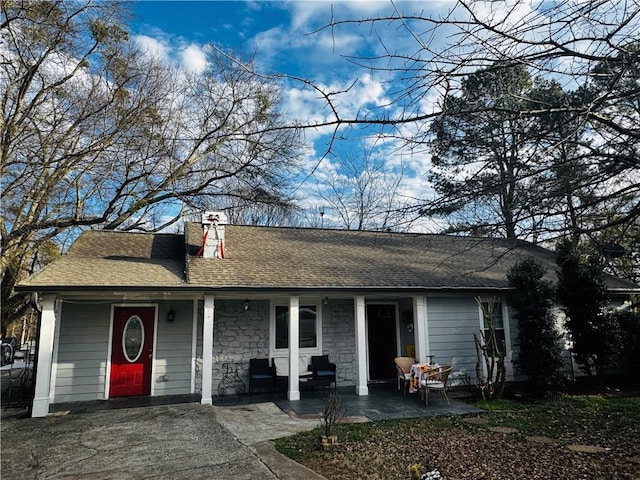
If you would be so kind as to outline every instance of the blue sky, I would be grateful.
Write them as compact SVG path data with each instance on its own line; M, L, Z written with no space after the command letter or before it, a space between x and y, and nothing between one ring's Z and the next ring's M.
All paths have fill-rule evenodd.
M257 67L266 73L280 73L310 79L325 90L341 91L350 86L349 92L336 98L344 118L353 118L366 112L384 112L389 117L398 116L402 106L389 103L403 83L388 72L359 67L347 59L382 56L388 51L410 56L440 49L448 42L456 45L457 38L445 28L439 28L436 35L430 35L427 22L408 23L428 44L428 48L421 48L415 38L397 24L376 23L375 32L368 23L322 28L333 21L373 18L392 14L394 6L403 13L443 18L456 6L455 0L398 0L394 2L365 0L338 1L312 0L282 1L150 1L131 2L135 17L131 27L138 44L159 56L167 58L186 70L201 71L206 67L205 45L212 43L225 49L231 49L243 56L254 54ZM310 147L302 171L315 173L310 179L303 172L297 183L297 200L305 208L323 207L324 203L318 194L319 189L348 177L343 161L347 157L368 150L375 161L382 162L389 177L402 176L397 193L399 204L411 204L434 195L427 178L431 165L428 152L407 150L397 138L366 137L362 131L342 131L357 138L336 143L332 155L325 157L330 129L318 129L305 132ZM307 123L329 119L329 113L315 93L289 83L283 93L283 111L291 118ZM474 4L479 16L508 16L508 22L521 22L534 12L541 0L490 2ZM429 89L422 92L414 106L422 112L432 111L440 98L438 91ZM408 137L427 126L414 124L399 127L398 135ZM437 230L440 224L431 223L410 225L412 230ZM332 218L332 212L327 210L326 220ZM506 2L512 6L507 13Z
M357 18L391 12L391 3L387 1L344 1L332 2L323 0L283 1L151 1L131 2L137 17L133 25L135 33L163 39L177 47L181 44L204 44L210 42L244 53L256 52L257 58L266 67L282 73L299 74L312 73L327 78L327 64L343 72L353 67L343 61L341 55L369 51L368 46L377 43L364 28L362 32L341 32L332 39L329 31L313 34L316 30L325 25L333 18ZM423 7L425 2L405 1L399 3Z
M142 1L134 3L134 10L137 16L134 28L139 33L151 35L159 31L189 41L204 43L214 41L235 49L244 49L258 33L290 23L290 16L286 9L266 2L258 5L242 1Z
M391 14L393 7L390 1L342 1L305 0L297 1L144 1L131 3L135 17L131 27L138 43L156 54L170 59L185 69L199 71L205 67L204 46L209 43L236 51L242 56L255 55L255 61L259 68L268 73L282 73L310 79L328 90L342 90L354 83L349 94L341 96L339 103L347 117L365 109L385 109L389 101L388 91L395 87L384 73L373 73L355 66L347 60L347 56L367 56L382 52L378 38L368 26L330 29L321 29L332 20L365 18ZM371 146L370 140L341 141L336 147L334 155L321 159L328 143L327 130L308 131L306 137L312 147L305 161L303 170L316 172L312 179L303 174L298 182L306 181L297 191L298 200L306 207L313 208L324 203L316 195L317 183L345 176L340 157ZM392 154L393 144L380 144L373 150L378 159L384 157L385 167L391 175L403 164L404 172L400 195L404 199L422 196L429 191L425 176L428 166L428 158ZM284 109L303 122L325 119L328 113L312 92L303 90L300 85L292 85L284 94ZM404 0L395 4L409 12L418 12L427 6L444 12L452 6L450 1L431 2ZM404 51L412 40L396 30L385 36L388 47ZM328 210L325 220L332 216Z
M134 16L131 27L136 43L150 53L168 60L183 69L198 72L206 68L205 45L210 44L237 52L240 57L253 56L257 69L268 74L279 73L308 79L325 91L340 92L349 90L333 98L343 118L382 116L395 119L403 114L403 105L397 101L402 88L402 58L420 57L424 64L407 64L417 75L438 70L442 64L432 60L432 52L448 51L449 55L466 57L465 71L472 71L493 52L476 59L477 36L487 33L474 31L469 36L463 23L457 32L452 25L440 26L433 32L431 22L407 20L405 25L395 22L360 23L324 28L333 21L388 17L396 9L404 15L469 20L469 14L454 0L360 0L313 0L237 1L130 1ZM295 182L296 199L303 208L323 208L326 213L324 221L338 220L336 213L326 209L326 201L320 197L332 185L349 181L346 162L368 151L373 162L384 165L385 177L399 179L396 207L435 197L427 177L432 167L429 152L423 148L411 150L401 141L428 129L428 122L399 125L393 136L377 135L375 129L340 129L340 135L349 139L336 141L330 155L325 156L332 128L308 129L305 133L310 149L303 162L300 176ZM588 21L576 27L578 34L567 27L561 18L556 24L547 15L548 7L557 3L544 0L475 1L472 5L475 16L499 23L504 28L521 28L523 36L536 40L552 35L557 42L574 34L588 35L593 26L596 37L603 25L590 25ZM316 93L290 81L282 86L282 111L290 120L308 124L332 119L328 110ZM418 78L418 88L412 92L411 114L437 111L442 92L425 78ZM558 59L552 66L558 72L575 72L580 66L575 58ZM413 231L436 231L443 223L424 222L405 225ZM616 7L605 1L601 6L615 23ZM598 42L583 42L572 46L579 49L599 48ZM368 69L354 63L365 64L377 56L379 69ZM580 8L584 0L568 0L563 8ZM398 55L396 64L385 64L387 52ZM521 48L535 48L523 43L510 50L510 55L518 55ZM623 37L636 30L632 24L616 34ZM559 76L571 89L573 79Z

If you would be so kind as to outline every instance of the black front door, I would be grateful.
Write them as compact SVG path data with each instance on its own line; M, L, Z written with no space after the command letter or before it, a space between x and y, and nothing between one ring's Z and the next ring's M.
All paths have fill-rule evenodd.
M394 379L396 375L396 369L394 363L394 359L397 355L396 320L396 309L394 304L372 304L367 306L368 351L369 359L369 379L373 381L382 380Z

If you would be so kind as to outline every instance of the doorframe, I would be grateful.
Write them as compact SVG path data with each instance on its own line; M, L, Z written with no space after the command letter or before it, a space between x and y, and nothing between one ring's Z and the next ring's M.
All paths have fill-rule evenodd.
M399 301L384 301L380 300L380 301L365 302L365 328L366 354L367 376L367 383L371 382L369 360L370 356L369 347L369 328L368 305L392 305L395 313L396 348L396 355L397 357L400 350L400 342L399 319Z
M150 307L154 307L154 318L153 322L154 328L152 343L153 347L151 365L151 388L149 396L153 398L155 391L155 381L154 383L156 364L156 354L158 327L158 321L159 303L126 303L122 304L112 304L110 314L109 337L106 365L105 392L104 397L107 401L110 397L110 385L111 369L112 365L111 361L112 357L115 308L127 308Z

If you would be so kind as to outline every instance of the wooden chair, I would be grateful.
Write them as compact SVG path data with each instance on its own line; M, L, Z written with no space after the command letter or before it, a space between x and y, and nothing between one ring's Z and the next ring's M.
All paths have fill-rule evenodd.
M273 370L269 363L269 359L265 358L265 359L252 358L249 362L249 392L251 397L255 388L265 388L269 391L273 390L274 382L274 377Z
M453 368L447 365L443 365L438 369L426 372L422 375L420 382L421 395L424 395L426 405L428 405L428 395L430 390L439 391L443 400L450 406L450 402L447 393L447 383L448 377Z
M397 372L397 381L398 383L397 388L399 392L402 384L403 394L405 396L407 391L411 380L411 375L410 371L411 365L415 363L415 359L411 357L396 357L394 360Z

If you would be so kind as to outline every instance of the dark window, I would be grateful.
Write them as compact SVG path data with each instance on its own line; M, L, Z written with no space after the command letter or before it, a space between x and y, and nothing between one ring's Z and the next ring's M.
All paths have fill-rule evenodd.
M491 316L495 332L495 337L498 348L502 354L506 353L505 337L502 304L501 302L482 302L482 309L485 341L489 342L489 351L492 356L497 356L493 346L490 340L490 333L488 315Z
M317 347L317 318L316 305L310 306L301 306L299 310L299 348L313 348ZM275 349L286 349L289 347L288 342L289 306L276 306L275 311Z

